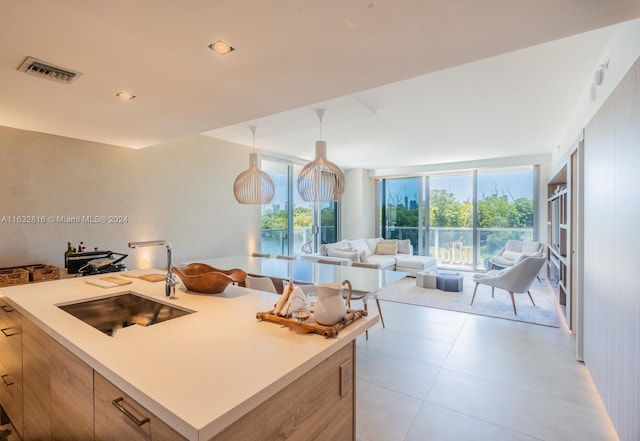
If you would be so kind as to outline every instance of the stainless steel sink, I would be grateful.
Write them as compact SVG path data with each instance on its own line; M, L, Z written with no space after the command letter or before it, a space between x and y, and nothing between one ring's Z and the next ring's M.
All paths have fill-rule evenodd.
M61 305L56 305L61 309L106 334L111 336L119 329L136 324L144 326L148 326L183 316L194 312L156 301L129 291L109 297Z

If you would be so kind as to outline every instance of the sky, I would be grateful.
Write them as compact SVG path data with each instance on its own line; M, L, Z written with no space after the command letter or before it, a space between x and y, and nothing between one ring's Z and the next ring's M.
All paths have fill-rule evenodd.
M532 169L501 172L478 172L478 193L480 197L492 195L496 190L499 194L508 193L515 199L522 197L533 198L533 184ZM463 202L472 199L473 194L472 179L472 173L446 176L435 175L430 178L431 189L444 189L454 194L457 200ZM417 199L419 177L392 179L387 179L387 190L389 195L397 195L402 198L407 197L409 201ZM274 181L276 192L273 200L268 208L278 205L283 209L287 198L287 176L283 174L270 172L269 174ZM310 208L314 204L302 201L295 188L294 191L294 205Z
M478 173L478 193L480 198L491 195L495 192L509 194L515 199L522 197L533 198L533 185L532 170L520 170L507 172ZM464 174L466 175L434 176L430 178L430 189L444 189L454 194L457 200L461 201L472 200L473 192L472 174ZM418 178L392 179L387 180L387 193L391 195L408 196L409 201L417 199L418 189Z

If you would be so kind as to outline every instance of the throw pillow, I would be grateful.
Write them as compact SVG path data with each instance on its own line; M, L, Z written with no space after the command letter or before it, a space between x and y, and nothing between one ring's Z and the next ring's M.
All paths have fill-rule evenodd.
M330 256L330 254L328 254L329 249L336 248L336 247L340 248L344 248L349 247L347 240L342 240L340 241L335 243L331 243L323 245L321 245L320 254ZM323 254L323 250L324 252L326 249L326 254Z
M340 251L336 251L335 248L330 248L329 247L328 252L329 257L333 257L346 258L351 260L355 262L359 262L359 256L357 252L353 251L354 252Z
M365 241L372 252L375 251L376 247L376 245L383 239L379 238L366 238Z
M409 239L405 239L407 240L399 240L398 243L398 253L409 254L411 253L411 244Z
M364 251L367 255L371 255L373 253L372 252L367 243L364 239L359 239L355 240L349 241L349 246L353 248L353 250L357 251L360 253Z
M521 255L521 253L519 253L511 251L504 251L502 257L508 260L516 261Z
M359 253L359 258L361 263L369 263L369 261L367 257L367 255L365 251L363 251Z
M358 251L356 250L355 250L351 247L333 247L332 249L335 251L347 252Z
M375 254L382 255L394 255L398 253L398 245L397 241L393 241L393 243L384 243L387 241L381 241L381 242L377 244Z

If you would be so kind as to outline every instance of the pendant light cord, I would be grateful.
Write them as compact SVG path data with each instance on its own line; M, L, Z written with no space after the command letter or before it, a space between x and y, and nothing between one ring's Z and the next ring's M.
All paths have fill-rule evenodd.
M253 137L253 153L257 152L256 151L255 144L255 139L257 127L255 126L249 126L250 131L251 130Z
M315 111L318 117L319 121L320 136L320 140L322 140L322 125L324 113L325 113L325 109L319 108Z

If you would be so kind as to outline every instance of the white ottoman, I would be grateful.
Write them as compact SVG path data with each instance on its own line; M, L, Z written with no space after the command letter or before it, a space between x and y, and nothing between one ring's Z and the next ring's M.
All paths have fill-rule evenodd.
M427 256L417 256L411 256L398 260L396 264L396 271L408 272L410 277L416 277L416 273L421 272L437 272L437 261L435 257Z

